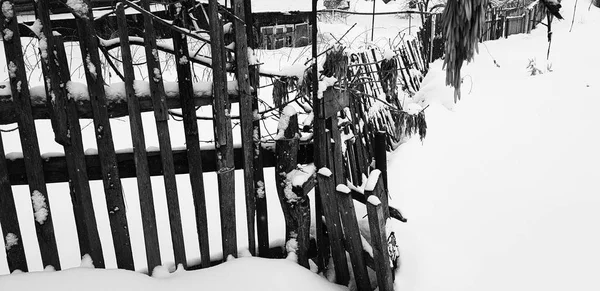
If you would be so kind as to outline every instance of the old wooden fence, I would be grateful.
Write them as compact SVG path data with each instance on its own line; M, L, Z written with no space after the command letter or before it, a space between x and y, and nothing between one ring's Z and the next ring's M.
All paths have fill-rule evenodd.
M481 27L480 42L501 39L514 34L530 33L532 29L536 28L538 24L546 19L546 7L537 0L528 5L519 4L514 7L491 8L486 11L486 23ZM433 14L427 17L422 37L424 40L426 53L430 56L431 61L442 57L444 50L443 28L442 23L441 14ZM434 29L433 34L431 30L432 26Z
M418 133L424 136L424 114L408 114L402 110L400 92L415 93L428 66L422 47L414 40L402 42L392 57L382 59L373 51L346 56L347 63L341 72L329 73L339 80L320 97L317 84L307 89L313 101L313 121L306 124L313 135L312 139L300 141L297 114L281 107L281 119L288 119L277 134L275 151L265 149L260 138L259 120L254 114L258 107L257 91L259 76L258 67L248 63L248 46L256 49L251 22L250 1L235 0L231 9L223 9L215 0L211 0L206 14L210 21L210 41L182 27L189 15L182 13L169 23L148 12L150 1L143 0L138 4L126 0L116 6L119 39L113 41L121 50L124 85L120 94L110 95L101 72L99 43L89 0L81 0L83 6L69 7L76 18L78 36L86 82L84 87L74 86L63 37L54 33L47 1L33 1L38 20L30 27L38 40L44 84L43 93L33 92L29 86L17 16L12 8L13 0L2 0L1 28L10 81L10 92L0 97L0 124L17 124L23 154L22 158L7 159L0 133L0 218L10 271L28 269L13 193L14 185L28 185L31 193L35 227L43 265L61 269L47 187L47 183L68 182L81 255L89 254L99 269L105 266L89 181L102 180L118 268L135 270L121 178L135 177L137 181L147 265L149 271L162 263L150 176L163 176L175 263L190 269L211 266L210 253L206 196L203 173L213 171L217 175L223 258L237 254L234 169L243 169L249 250L252 254L267 257L275 256L269 248L268 215L266 205L263 167L275 167L278 194L286 222L286 240L297 239L298 264L308 267L310 214L309 192L315 188L316 208L317 222L317 251L314 259L321 270L325 269L329 256L333 258L337 282L346 285L350 279L346 254L347 250L359 290L371 290L367 273L367 266L376 271L380 290L392 290L392 272L386 224L389 217L405 221L400 212L388 205L387 188L386 149L402 135ZM174 175L188 173L192 192L201 259L200 266L187 266L176 180ZM170 29L178 79L177 94L165 94L154 28L161 25ZM211 48L212 81L208 90L197 91L191 77L190 62L194 57L188 50L188 37L203 41ZM39 144L50 141L37 139L36 119L51 119L55 141L64 147L64 155L42 159ZM213 110L215 146L211 150L201 149L196 111L198 106L211 106ZM109 119L128 115L133 147L131 152L115 153L113 135ZM149 90L142 92L137 89L130 46L135 41L144 46ZM173 151L168 124L169 109L181 108L187 148ZM367 205L372 251L364 250L354 208L354 200ZM147 151L141 112L153 111L160 146L158 151ZM141 12L144 23L144 40L131 39L124 10L126 6ZM98 154L88 155L84 152L80 122L81 118L92 118ZM230 110L231 102L239 102L242 147L234 147ZM223 15L232 15L235 48L226 48L223 27ZM235 73L237 90L227 90L227 73ZM294 177L300 170L309 175L297 183ZM183 1L183 11L193 2ZM236 56L233 65L228 53ZM374 109L376 102L385 104Z

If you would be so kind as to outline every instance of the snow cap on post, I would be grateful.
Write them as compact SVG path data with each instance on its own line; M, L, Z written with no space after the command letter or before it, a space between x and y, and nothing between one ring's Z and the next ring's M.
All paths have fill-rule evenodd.
M351 192L351 190L347 186L342 184L338 184L336 188L336 191L346 194L350 194Z
M330 177L332 174L331 170L326 167L321 167L323 168L319 169L318 174L328 177Z
M375 195L371 195L367 198L367 202L374 206L379 206L381 203L380 199L376 196Z
M379 179L381 172L379 169L376 169L372 171L369 176L365 188L366 191L373 191Z

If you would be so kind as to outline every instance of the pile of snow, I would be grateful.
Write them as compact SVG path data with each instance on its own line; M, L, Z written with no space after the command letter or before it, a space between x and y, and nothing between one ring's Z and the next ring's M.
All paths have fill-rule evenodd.
M299 291L312 290L316 291L349 290L345 287L333 284L321 277L289 260L245 257L228 261L220 265L206 269L194 271L184 271L180 269L173 273L163 272L158 276L149 276L131 271L121 270L90 269L84 267L55 272L38 272L14 274L7 276L0 276L0 290L34 290L57 291L72 290L101 291L112 290L133 291L137 290L152 291L161 291L165 290L178 291L185 291L195 287L201 290L234 290L257 291L274 290Z

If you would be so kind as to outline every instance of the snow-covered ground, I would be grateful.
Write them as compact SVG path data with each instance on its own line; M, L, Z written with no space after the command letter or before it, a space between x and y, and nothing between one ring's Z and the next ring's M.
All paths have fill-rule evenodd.
M463 100L454 105L452 89L445 87L441 61L435 62L414 101L427 106L428 135L423 143L414 138L389 155L391 204L399 208L410 221L405 224L395 223L402 261L396 280L396 290L600 290L600 282L595 278L600 272L600 237L595 230L600 214L596 210L600 205L600 170L600 138L594 128L600 121L597 109L600 104L600 89L598 47L600 43L600 10L594 7L588 12L589 0L580 1L572 33L568 32L571 21L573 1L563 2L564 21L555 21L549 72L545 56L547 47L545 26L540 26L529 35L517 35L480 45L480 54L474 62L463 69ZM79 290L82 283L92 290L137 290L187 289L196 285L214 289L254 289L291 290L308 288L320 290L337 288L287 260L276 261L253 258L241 258L207 270L179 273L167 278L152 278L131 272L78 269L72 271L0 277L0 290L16 289ZM80 264L73 218L69 211L53 211L54 223L65 227L56 229L62 267L71 268ZM178 179L187 255L196 264L199 258L193 213L188 178L182 174ZM31 202L28 195L16 195L25 246L31 270L42 270L34 235ZM354 22L359 23L345 38L353 45L370 43L370 17L350 16L344 22L319 24L324 41L328 32L339 38ZM173 262L162 179L156 176L153 181L161 248L165 265ZM95 180L92 185L96 210L107 267L116 268L101 182ZM272 171L266 171L269 208L270 233L275 240L283 238L282 216L277 201ZM409 20L389 16L376 18L375 42L379 45L386 44L408 25ZM133 218L129 221L136 269L143 270L145 257L140 221ZM70 204L67 184L51 184L49 188L51 209ZM134 179L125 179L124 188L130 217L139 217L139 203ZM238 241L241 248L246 244L244 202L241 193L237 203ZM219 257L220 229L217 219L210 219L212 257ZM7 151L20 151L16 133L2 133ZM174 147L183 146L182 125L172 122L171 129ZM129 136L129 126L126 119L115 119L110 124L124 136ZM219 217L215 190L208 197L209 217ZM95 148L93 133L90 128L84 129L85 148ZM536 66L545 73L531 77L527 69L531 59L535 59ZM148 146L157 145L155 128L147 126ZM216 189L215 173L205 173L206 188ZM57 144L41 144L43 152L63 151ZM130 139L116 139L116 149L132 147ZM371 2L354 0L355 10L368 9ZM8 273L4 253L0 252L0 274ZM237 192L242 193L242 174L238 171L236 175ZM47 140L51 140L51 130L37 130ZM270 89L263 89L261 95L270 100ZM18 186L16 192L28 193L27 186ZM125 286L111 285L110 281L128 282ZM155 124L150 113L145 122ZM71 281L74 285L68 289L63 284Z
M553 71L531 77L526 68L530 59L535 58L540 69L546 71L546 27L541 25L530 35L517 35L480 45L480 53L472 64L463 69L462 101L453 106L452 89L444 86L444 76L440 60L434 63L415 99L430 105L427 111L428 132L423 144L416 138L401 146L389 156L391 204L400 208L409 221L399 227L398 240L401 246L402 267L396 279L397 290L440 290L473 291L487 290L600 290L600 248L600 234L596 231L600 217L600 169L600 136L596 128L600 123L598 111L600 104L600 59L597 53L600 43L600 10L594 7L588 12L589 1L579 1L573 31L569 33L574 1L563 1L562 15L567 19L553 22L554 35L550 57ZM496 68L485 46L501 66Z

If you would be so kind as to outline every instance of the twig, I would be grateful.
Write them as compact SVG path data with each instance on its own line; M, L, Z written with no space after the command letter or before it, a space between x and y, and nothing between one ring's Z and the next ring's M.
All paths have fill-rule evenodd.
M571 32L573 27L574 22L576 13L576 11L578 0L576 0L574 6L574 8L572 20L569 32ZM591 0L592 3L593 0Z
M106 48L99 46L100 51L102 52L105 57L106 60L109 65L115 72L123 82L125 82L125 78L121 73L113 62L112 63L111 57Z

